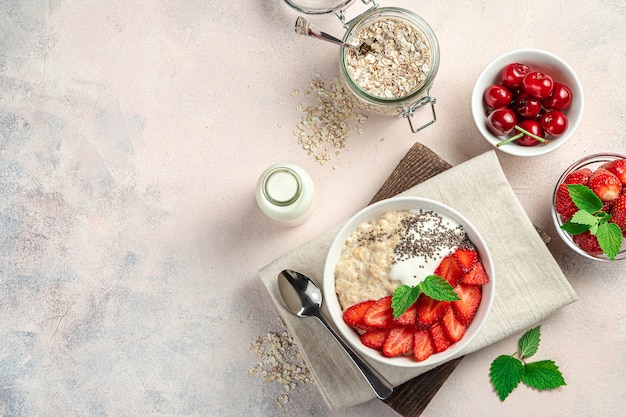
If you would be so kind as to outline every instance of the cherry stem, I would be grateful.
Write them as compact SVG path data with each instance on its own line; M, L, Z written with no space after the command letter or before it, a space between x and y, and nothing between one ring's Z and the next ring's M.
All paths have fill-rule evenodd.
M549 141L546 139L533 134L517 125L513 128L521 132L521 133L518 134L503 141L498 143L496 146L499 147L502 145L509 143L516 140L517 139L526 135L545 144L547 144Z
M531 137L532 138L537 140L543 143L547 143L550 142L546 139L533 134L526 130L516 125L515 128L517 130Z
M519 138L524 136L524 133L520 133L518 134L508 138L507 139L496 144L496 147L499 147L506 144L514 141Z

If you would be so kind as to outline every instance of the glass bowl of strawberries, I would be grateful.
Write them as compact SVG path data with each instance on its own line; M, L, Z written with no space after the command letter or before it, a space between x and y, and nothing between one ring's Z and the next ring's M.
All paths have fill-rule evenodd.
M614 261L626 258L626 156L614 153L599 153L584 157L567 168L558 181L553 194L552 215L557 232L564 242L577 253L587 258L602 261Z

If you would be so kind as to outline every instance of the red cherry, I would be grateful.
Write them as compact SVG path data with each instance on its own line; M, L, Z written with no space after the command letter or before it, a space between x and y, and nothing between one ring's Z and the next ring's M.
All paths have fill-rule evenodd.
M509 105L512 99L512 95L510 91L505 87L497 84L493 84L486 89L484 93L484 100L486 105L494 109L506 107Z
M571 89L565 85L554 81L554 83L552 91L546 98L542 100L542 103L545 108L549 110L557 110L562 111L566 109L571 105L573 97L572 94Z
M568 120L566 116L561 112L557 110L553 110L548 112L543 115L540 121L541 126L547 134L552 136L557 137L563 134L567 129L568 124Z
M531 119L526 119L519 123L519 127L525 130L538 137L543 138L544 136L544 132L540 124L537 120ZM515 140L519 145L526 146L534 146L540 143L540 141L526 134Z
M524 94L524 92L523 88L519 87L515 88L509 89L511 92L513 100L516 100L520 95Z
M487 127L490 132L497 136L504 136L509 134L514 128L517 122L517 119L514 112L509 108L500 108L496 109L490 113L487 119Z
M503 85L510 89L515 89L521 87L524 76L532 71L529 66L525 64L521 63L513 63L508 65L502 70L501 75L501 80Z
M523 90L533 97L537 98L541 100L549 96L552 91L553 87L553 80L551 76L547 74L538 71L534 71L525 75L522 84Z
M540 112L541 108L541 102L540 100L529 95L528 93L524 92L519 96L511 106L516 113L523 118L532 118Z
M532 119L534 119L540 122L543 116L546 112L545 109L542 108Z

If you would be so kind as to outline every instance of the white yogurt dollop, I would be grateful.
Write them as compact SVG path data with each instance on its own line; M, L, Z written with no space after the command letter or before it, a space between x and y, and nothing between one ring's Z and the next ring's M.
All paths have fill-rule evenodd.
M463 228L456 220L444 214L431 211L415 211L416 216L412 217L405 234L395 251L395 255L390 274L391 278L399 281L408 286L415 286L421 283L428 275L432 275L437 267L445 257L453 253L459 246L466 236Z

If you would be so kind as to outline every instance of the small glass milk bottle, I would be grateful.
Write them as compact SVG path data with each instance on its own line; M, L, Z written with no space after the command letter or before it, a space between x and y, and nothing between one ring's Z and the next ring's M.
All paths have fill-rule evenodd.
M259 206L266 215L275 221L286 226L296 226L301 224L309 218L314 197L314 186L311 178L305 170L293 163L279 163L271 166L264 171L257 182L256 193L256 199Z

